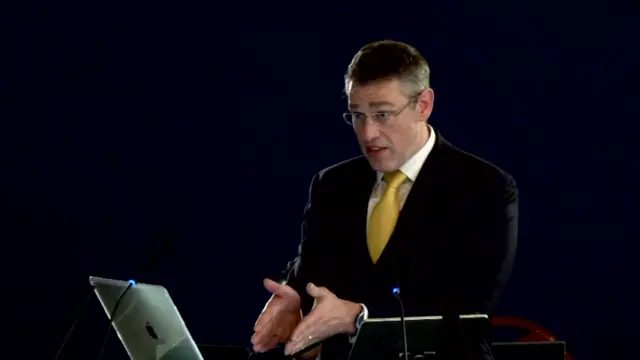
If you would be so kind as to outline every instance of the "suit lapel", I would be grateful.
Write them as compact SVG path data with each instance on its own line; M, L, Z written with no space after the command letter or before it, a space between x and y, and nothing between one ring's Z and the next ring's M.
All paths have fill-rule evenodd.
M402 210L401 209L395 229L390 239L387 247L402 248L402 243L414 232L412 224L416 223L416 219L423 219L430 217L432 211L436 211L439 197L441 196L441 191L439 191L438 179L442 176L443 155L449 143L436 131L436 142L431 152L425 161L409 193ZM421 220L417 222L423 224L426 222Z
M352 262L355 264L372 264L367 245L367 216L371 191L376 182L376 173L371 167L365 156L361 157L357 168L349 182L351 185L346 188L348 193L344 194L344 199L353 199L347 203L342 202L343 205L347 205L349 209L343 209L350 219L348 227L350 228L349 243L355 257Z
M370 166L366 158L362 157L361 166L356 172L355 176L351 180L352 186L349 187L351 194L347 194L347 198L354 199L348 212L351 216L353 220L351 222L352 226L353 250L357 257L361 257L360 261L367 263L372 264L369 254L367 243L367 225L368 205L372 190L376 182L376 172Z
M357 208L357 226L361 233L364 230L365 241L366 239L366 231L369 200L374 186L376 182L376 172L371 169L367 162L367 171L363 173L362 178L357 180L357 183L355 187L357 196L356 198Z

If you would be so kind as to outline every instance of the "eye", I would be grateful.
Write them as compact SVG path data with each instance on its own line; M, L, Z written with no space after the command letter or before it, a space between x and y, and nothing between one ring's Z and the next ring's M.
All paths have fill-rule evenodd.
M366 117L365 114L361 113L354 112L350 114L352 115L351 116L354 121L358 121L362 120Z
M373 116L376 121L380 121L383 122L387 120L391 115L391 113L389 112L380 112L373 114Z

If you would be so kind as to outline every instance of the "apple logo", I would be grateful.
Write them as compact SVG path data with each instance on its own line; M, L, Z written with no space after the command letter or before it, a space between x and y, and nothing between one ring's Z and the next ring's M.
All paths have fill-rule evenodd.
M158 336L151 324L148 322L147 321L145 328L150 337L155 340L158 340L159 337Z

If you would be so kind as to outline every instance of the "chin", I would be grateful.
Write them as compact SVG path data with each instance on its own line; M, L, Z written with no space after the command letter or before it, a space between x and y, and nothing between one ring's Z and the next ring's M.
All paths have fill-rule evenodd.
M387 162L378 160L370 159L372 158L367 157L367 159L372 169L378 172L385 173L390 173L396 171L398 168Z

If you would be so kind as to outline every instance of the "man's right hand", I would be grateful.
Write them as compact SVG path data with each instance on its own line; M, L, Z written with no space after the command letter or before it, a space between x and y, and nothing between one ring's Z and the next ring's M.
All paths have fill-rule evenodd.
M254 352L265 352L271 350L280 343L287 343L291 334L301 320L302 316L300 306L300 296L294 289L287 285L280 284L269 279L264 279L264 287L273 294L263 310L256 323L254 329L254 334L251 339L253 346Z

